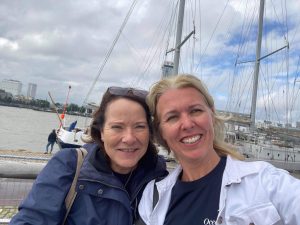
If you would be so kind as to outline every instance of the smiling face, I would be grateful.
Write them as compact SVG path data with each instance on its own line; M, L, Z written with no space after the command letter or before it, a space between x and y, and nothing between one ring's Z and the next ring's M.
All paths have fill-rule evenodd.
M128 173L135 168L138 162L147 151L149 140L149 128L146 117L146 113L142 106L136 102L125 98L121 98L110 102L105 111L105 122L101 134L101 138L104 143L105 152L109 156L111 163L111 167L113 171L124 174Z
M213 147L214 134L213 119L213 111L207 104L202 94L197 89L190 87L185 88L175 89L170 89L163 93L160 97L157 104L157 114L160 122L159 127L162 137L169 147L174 153L181 164L198 162L203 163L201 162L211 161L211 159L217 159L218 157Z

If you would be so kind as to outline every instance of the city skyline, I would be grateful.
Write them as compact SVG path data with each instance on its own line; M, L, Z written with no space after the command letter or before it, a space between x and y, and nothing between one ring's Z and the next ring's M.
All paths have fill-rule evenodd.
M23 88L24 86L23 82L19 80L11 79L4 79L0 81L0 89L4 90L6 92L10 93L14 96L20 95L28 98L32 98L35 99L37 90L37 84L31 82L27 83L27 88ZM12 88L14 89L16 90L12 90Z

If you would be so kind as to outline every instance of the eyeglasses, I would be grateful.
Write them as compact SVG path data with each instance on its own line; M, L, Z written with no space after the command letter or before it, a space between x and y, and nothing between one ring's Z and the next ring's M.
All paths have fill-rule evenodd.
M107 91L111 94L113 95L122 96L133 96L138 97L144 99L145 99L148 94L148 91L143 90L139 89L132 88L116 87L109 87Z

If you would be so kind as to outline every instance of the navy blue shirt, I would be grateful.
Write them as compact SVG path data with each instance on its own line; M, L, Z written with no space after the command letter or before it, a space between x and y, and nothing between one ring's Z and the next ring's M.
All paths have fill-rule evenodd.
M164 225L197 225L216 224L216 219L218 214L219 204L219 200L221 188L222 178L226 163L226 157L222 157L218 164L210 173L203 177L198 180L190 182L183 182L178 179L178 180L172 190L171 199L168 211L165 220Z

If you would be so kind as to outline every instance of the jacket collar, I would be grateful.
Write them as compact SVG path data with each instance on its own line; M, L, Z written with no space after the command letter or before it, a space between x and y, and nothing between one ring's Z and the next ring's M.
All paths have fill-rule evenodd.
M88 154L84 160L82 168L80 172L79 178L92 180L103 181L112 185L122 187L121 182L114 176L112 171L109 165L109 163L104 154L97 144L87 144L82 147L87 148ZM147 152L140 161L135 171L132 175L132 181L130 186L134 186L134 188L144 184L149 181L158 177L165 177L168 173L166 169L166 164L162 157L158 157L158 156L151 153Z
M180 164L178 164L174 170L164 179L156 183L159 191L163 191L167 190L171 187L173 187L176 182L178 177L182 170L182 168Z
M256 163L251 163L234 159L229 155L228 154L226 165L223 176L223 186L227 186L232 184L233 183L240 183L242 178L251 174L255 174L259 172L259 168ZM239 166L242 164L243 164L243 166Z

